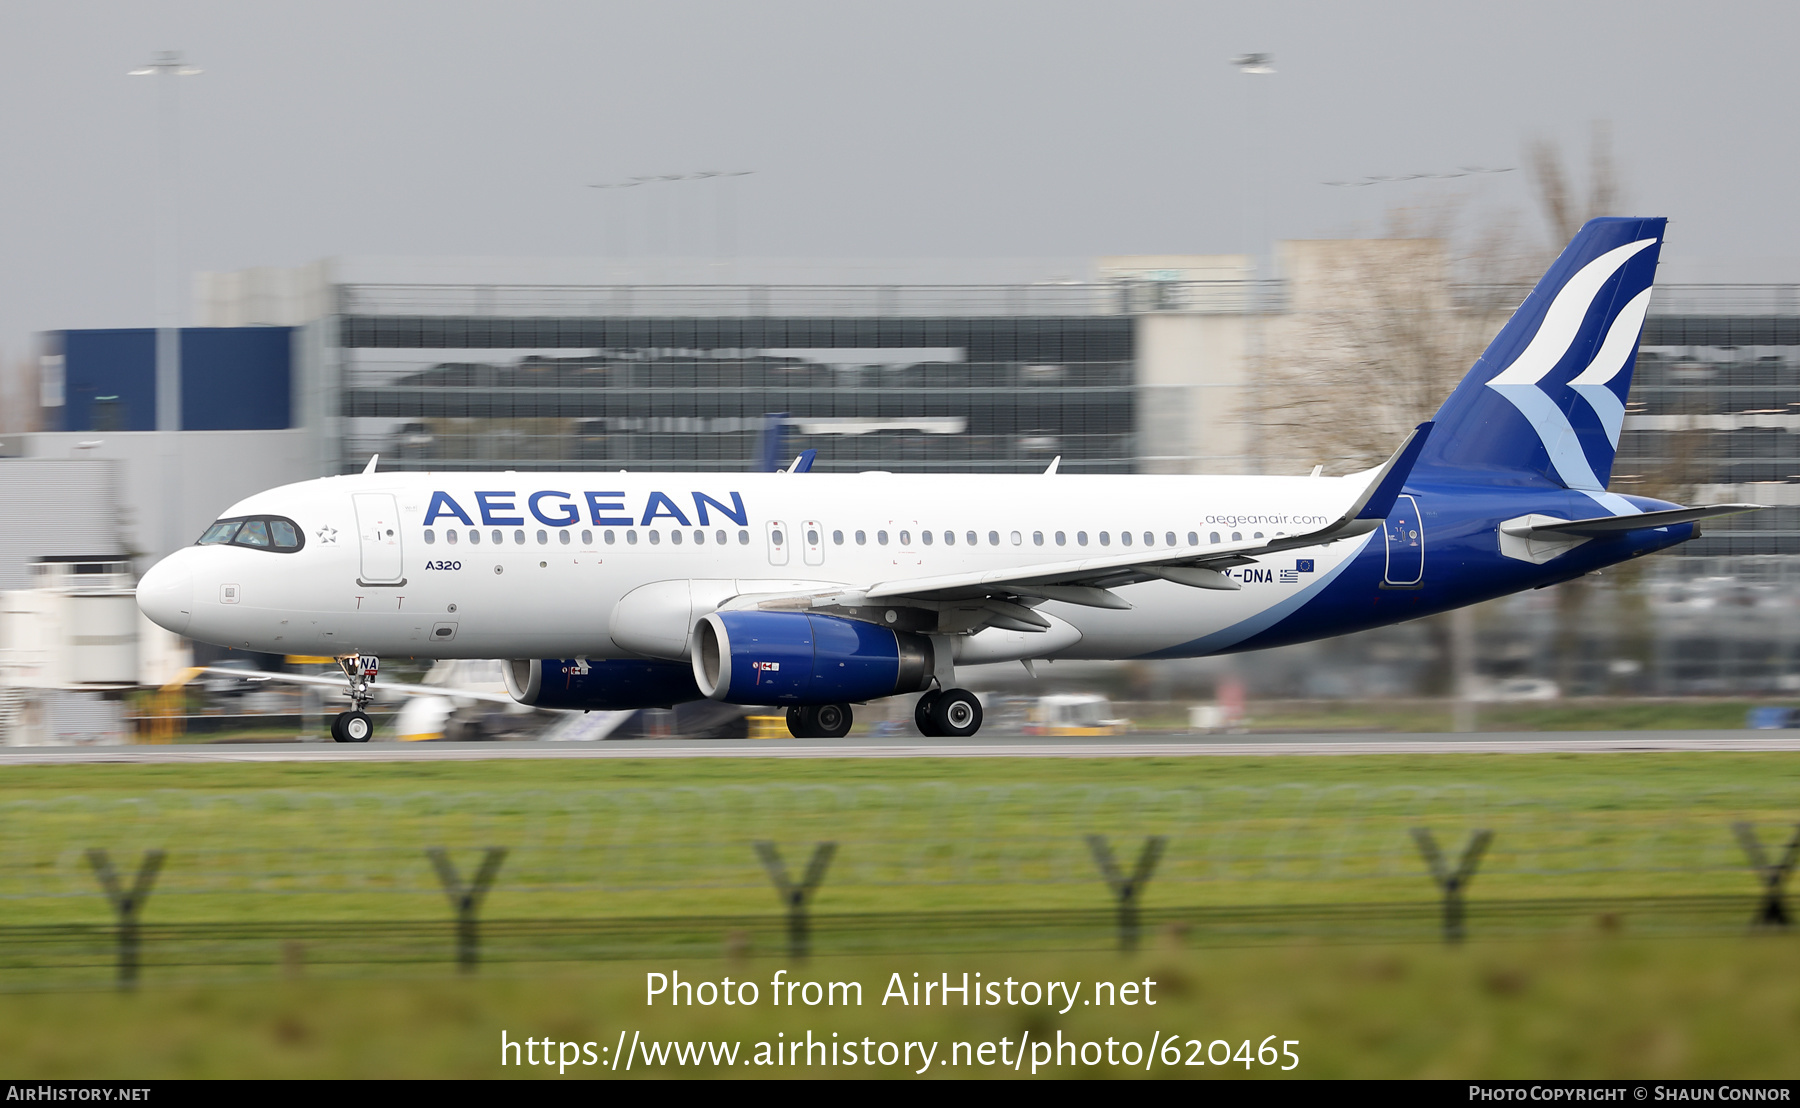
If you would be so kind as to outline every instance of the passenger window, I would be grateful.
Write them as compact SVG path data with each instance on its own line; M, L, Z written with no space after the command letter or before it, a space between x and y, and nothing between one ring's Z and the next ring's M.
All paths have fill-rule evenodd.
M877 544L883 546L887 545L889 537L885 530L877 530Z
M270 520L270 526L271 536L276 548L293 549L300 545L295 526L291 522L284 520Z
M1129 532L1122 532L1120 538L1122 545L1127 546L1131 546L1133 542L1133 535ZM1102 543L1104 544L1106 540L1106 536L1104 532L1102 534Z
M496 545L502 545L504 542L504 536L502 531L497 529L491 532L492 542Z
M833 545L844 545L844 532L841 530L834 530L832 534Z
M1190 532L1187 535L1187 545L1191 546L1195 546L1199 545L1198 533Z
M1110 536L1109 532L1101 531L1098 536L1100 545L1104 547L1106 546L1110 546Z
M817 529L808 529L806 533L806 541L809 546L818 546L820 543L820 536Z
M747 529L738 531L738 540L741 545L748 545L750 541L750 535Z
M1154 533L1150 532L1145 532L1143 536L1144 545L1149 546L1153 546L1155 541Z
M593 536L591 531L584 529L581 533L581 542L584 547L591 547L593 544Z
M860 546L866 544L866 531L859 530L854 533L854 537L856 544Z
M1170 532L1165 534L1165 544L1169 546L1175 546L1177 542L1176 533Z
M570 532L567 530L559 530L559 543L566 546L570 541Z
M536 537L538 545L546 545L548 541L548 536L545 530L540 529L536 533Z
M715 531L715 540L718 545L725 545L728 541L728 536L726 530L720 529Z
M270 543L267 525L263 520L252 520L244 523L235 540L235 544L257 547L268 547Z
M703 545L705 542L705 531L696 529L693 535L693 540L696 545Z
M436 540L434 530L430 528L426 528L423 534L424 542L428 545L434 545Z
M1231 536L1232 542L1237 542L1242 541L1242 533L1234 531Z
M923 544L929 546L933 544L933 533L928 530L920 533Z
M1264 538L1264 534L1261 532L1256 532L1252 535L1254 539L1260 540Z
M682 542L683 533L678 530L672 530L671 535L671 542L676 545L680 545Z
M783 545L784 541L784 535L780 529L775 529L770 532L771 542L774 546L779 547Z
M616 533L612 530L606 530L603 534L603 540L605 544L610 545L615 544Z
M1077 545L1085 547L1088 543L1088 534L1084 531L1079 531L1077 534Z
M1012 531L1009 536L1011 544L1015 546L1021 545L1022 541L1022 536L1020 532L1016 531Z
M526 541L525 532L521 529L515 531L513 541L519 545L524 545ZM500 541L498 533L496 533L496 542Z
M910 532L906 530L899 531L899 545L903 548L908 547L912 545L912 541Z
M1066 545L1066 532L1059 531L1055 533L1054 538L1056 545L1060 547Z
M479 544L481 540L480 532L472 527L468 532L468 539L471 544Z
M943 536L945 545L955 545L956 537L954 531L945 531Z
M988 534L988 541L991 546L998 546L1000 541L998 531L990 531Z
M445 538L448 544L453 545L457 544L459 537L459 533L453 529L447 529Z
M1216 532L1211 532L1209 535L1209 541L1214 544L1220 543L1221 539L1220 533Z
M1040 531L1034 531L1032 536L1034 545L1039 546L1044 546L1044 534Z
M648 532L648 540L651 545L658 545L661 541L660 531L653 529Z
M978 546L978 536L976 532L972 531L968 531L965 535L966 543L970 546Z
M220 521L211 525L197 542L202 545L229 543L241 525L241 521Z
M628 545L636 545L638 542L638 533L634 530L626 530L626 541Z

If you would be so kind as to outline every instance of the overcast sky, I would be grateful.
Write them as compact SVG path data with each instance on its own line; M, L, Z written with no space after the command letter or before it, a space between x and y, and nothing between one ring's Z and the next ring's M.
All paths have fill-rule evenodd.
M1386 205L1476 188L1482 205L1516 208L1524 231L1543 235L1524 173L1342 190L1320 182L1475 167L1521 167L1524 141L1543 135L1580 154L1593 120L1611 120L1631 213L1673 216L1666 261L1679 274L1719 279L1800 276L1794 65L1800 6L1789 3L1258 3L743 2L93 2L10 0L0 3L0 152L0 357L21 357L31 332L62 327L143 326L153 322L154 80L124 75L158 49L181 48L205 74L182 80L182 271L285 265L341 254L552 256L669 252L781 257L1052 257L1242 250L1246 224L1277 238L1339 235L1374 221ZM588 185L698 170L754 170L749 177L600 190ZM1250 77L1232 70L1230 56L1253 49L1273 52L1277 74Z

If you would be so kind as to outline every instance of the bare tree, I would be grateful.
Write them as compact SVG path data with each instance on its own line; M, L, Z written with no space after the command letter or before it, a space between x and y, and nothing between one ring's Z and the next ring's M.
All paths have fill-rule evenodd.
M1539 137L1527 143L1527 159L1531 168L1536 196L1550 230L1553 250L1560 250L1589 218L1620 214L1622 192L1616 170L1610 124L1602 119L1592 123L1589 146L1588 190L1585 197L1579 196L1570 174L1560 145L1550 139Z

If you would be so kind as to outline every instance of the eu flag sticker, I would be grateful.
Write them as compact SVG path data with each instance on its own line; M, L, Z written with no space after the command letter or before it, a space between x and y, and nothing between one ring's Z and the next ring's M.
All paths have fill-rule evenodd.
M1315 572L1315 559L1297 559L1295 564L1296 572L1309 573Z

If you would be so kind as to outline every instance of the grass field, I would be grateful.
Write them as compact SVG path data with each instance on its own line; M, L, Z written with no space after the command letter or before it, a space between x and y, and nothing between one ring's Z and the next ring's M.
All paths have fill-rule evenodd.
M558 1077L556 1068L500 1066L500 1038L593 1042L597 1058L623 1039L739 1041L742 1059L752 1058L756 1042L790 1038L935 1042L937 1063L925 1076L1016 1076L1011 1068L940 1065L955 1043L1066 1039L1077 1043L1178 1036L1177 1058L1194 1058L1193 1038L1222 1055L1266 1039L1297 1040L1298 1077L1612 1078L1791 1077L1800 1066L1799 946L1792 939L1656 940L1592 936L1525 943L1477 943L1454 949L1426 946L1302 946L1209 951L1154 949L1136 955L1074 954L818 958L796 969L774 959L599 963L525 976L401 981L313 981L169 987L127 996L102 992L13 995L0 1009L0 1075L31 1078L260 1077ZM879 1002L895 973L1022 981L1155 981L1156 1006L991 1007L907 1008ZM690 980L748 979L760 983L757 1007L645 1007L646 973L675 970ZM919 1065L907 1067L646 1066L637 1055L630 1073L576 1064L562 1077L691 1076L909 1076ZM862 1006L773 1009L768 982L779 968L803 979L861 982ZM1039 1076L1242 1077L1245 1065L1167 1066L1123 1066L1048 1066ZM1279 1069L1254 1065L1249 1074L1279 1078Z
M498 1032L602 1041L627 1028L655 1036L764 1037L777 1031L946 1040L1036 1034L1301 1039L1304 1075L1663 1076L1793 1074L1800 1038L1799 949L1792 935L1750 937L1746 923L1755 886L1729 825L1747 818L1778 848L1800 811L1800 757L1777 753L1256 758L752 761L16 767L0 778L0 990L0 1076L499 1075ZM647 968L766 979L783 967L780 907L751 847L764 837L780 844L793 874L819 839L840 844L813 904L824 924L863 913L889 921L857 953L823 932L801 973L862 981L872 1000L861 1009L787 1021L766 1010L646 1011L638 997ZM1167 982L1166 1007L1057 1015L1014 1009L899 1011L872 1001L894 970L1094 979L1151 976ZM145 909L144 978L135 996L110 993L109 911L83 858L88 847L106 848L128 870L144 848L166 849L169 860ZM453 970L446 903L423 851L443 844L467 875L485 844L511 848L481 917L515 956L492 958L467 980ZM1106 834L1128 867L1145 835L1167 835L1168 847L1145 894L1146 949L1131 957L1107 951L1109 895L1082 836ZM1497 833L1470 892L1470 943L1450 950L1435 944L1435 892L1409 834L1427 825L1453 855L1477 826ZM702 938L651 963L619 951L570 959L530 927L574 919L587 934L657 927L648 918L669 917ZM1103 921L1087 933L995 930L934 946L907 924L931 914L1078 911ZM1730 902L1700 934L1605 905L1684 895ZM241 938L183 948L217 964L159 961L160 927L246 927ZM47 968L24 937L30 932L96 936L84 959ZM1339 923L1370 907L1410 919L1409 942L1381 943ZM1581 906L1550 926L1514 927L1500 909L1538 898ZM420 921L404 952L332 959L333 940L360 938L373 951L407 920ZM1255 926L1209 930L1203 913L1261 905ZM1311 930L1276 926L1295 905L1317 909ZM744 931L707 921L762 920Z

